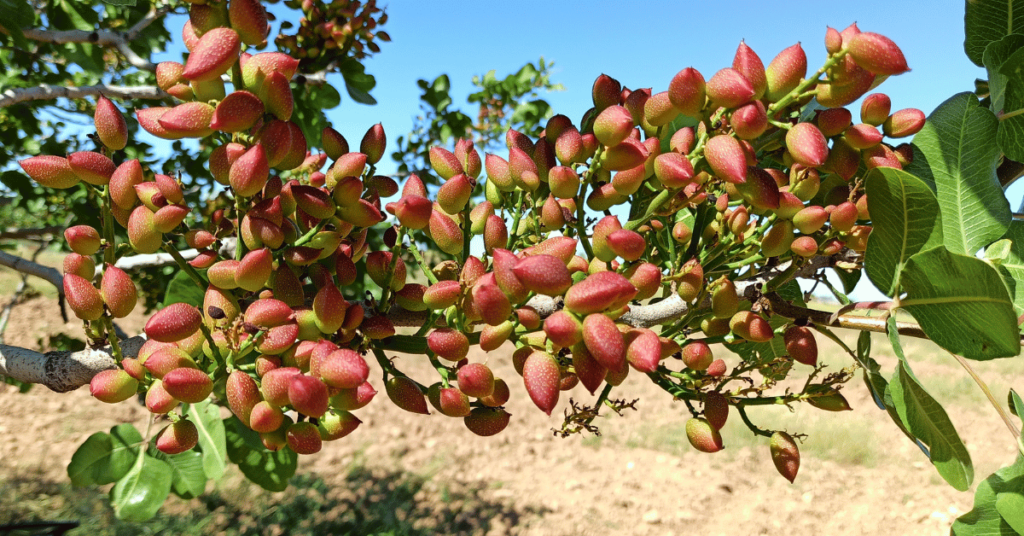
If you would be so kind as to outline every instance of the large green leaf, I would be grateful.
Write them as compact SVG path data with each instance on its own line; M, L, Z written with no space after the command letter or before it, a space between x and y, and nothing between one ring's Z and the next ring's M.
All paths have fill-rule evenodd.
M1001 261L996 266L1003 279L1009 294L1012 298L1015 312L1019 316L1024 314L1024 221L1012 221L1005 237L1011 241L1009 250Z
M914 375L903 353L894 317L890 317L888 324L888 336L899 359L896 370L889 385L892 401L901 421L909 433L927 445L930 453L930 460L944 479L957 490L966 491L973 481L974 473L970 455L945 411L939 403L927 392Z
M871 201L873 230L869 238L865 255L865 269L869 278L876 287L890 297L897 294L901 270L910 257L918 252L942 244L942 225L938 204L935 195L926 183L909 173L891 168L876 168L865 177L866 192Z
M997 120L990 110L980 107L978 99L973 93L961 93L945 101L930 115L924 127L914 138L914 143L919 149L922 162L918 164L915 157L915 166L927 164L935 184L938 203L942 213L943 239L947 248L954 253L973 255L983 247L1004 235L1011 218L1011 211L995 173L1000 152L996 142Z
M75 452L67 469L72 485L83 486L109 484L122 478L130 471L143 438L133 425L126 423L112 428L109 434L101 432L91 435Z
M984 67L983 56L987 46L992 42L996 41L1007 35L1015 33L1024 33L1024 0L967 0L965 14L965 37L964 46L966 54L970 60L980 67Z
M173 455L166 454L153 447L149 451L149 455L165 462L170 467L172 476L171 491L183 499L195 498L204 492L207 479L203 465L203 454L195 449Z
M949 351L973 359L985 360L1000 357L1011 357L1020 354L1020 337L1013 305L1001 277L993 267L984 261L974 257L952 253L941 246L914 255L907 263L902 274L902 286L907 295L899 300L899 306L911 313L932 340Z
M288 486L288 481L295 473L297 466L297 454L290 449L282 449L275 452L264 449L253 448L253 444L259 444L260 440L258 434L247 427L234 416L226 420L226 432L228 456L231 461L237 464L242 473L251 481L270 491L284 491Z
M989 77L989 84L992 110L999 119L997 139L1000 148L1009 158L1019 161L1024 160L1024 35L1014 33L990 44L984 53L984 61Z
M172 477L172 470L166 462L147 455L145 449L141 449L134 464L126 476L117 482L110 492L111 503L118 518L126 521L141 522L151 519L162 505L170 493Z
M198 404L194 404L187 407L186 414L195 425L198 431L204 471L207 477L213 480L219 480L225 472L227 452L224 425L219 413L219 407L207 401Z
M1000 497L1004 494L1024 494L1024 454L1019 454L1014 464L1003 468L991 475L979 485L975 493L974 506L971 511L957 519L952 528L952 534L959 536L1016 536L1020 534L1001 516L997 505Z

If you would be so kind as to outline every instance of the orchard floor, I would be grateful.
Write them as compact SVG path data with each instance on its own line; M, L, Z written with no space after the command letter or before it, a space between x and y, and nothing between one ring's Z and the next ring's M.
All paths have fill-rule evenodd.
M380 393L371 405L357 412L364 424L348 438L326 445L321 454L302 458L292 490L274 495L245 483L237 470L193 502L172 498L163 508L172 515L187 516L197 534L301 534L358 533L588 535L621 534L786 534L791 536L866 534L947 534L954 518L971 509L973 489L963 494L946 485L924 457L871 402L858 375L845 392L855 411L828 414L801 404L793 413L782 407L756 408L748 414L761 427L810 434L802 446L802 465L794 485L775 473L764 438L754 438L733 411L724 433L725 451L711 455L695 452L684 437L686 408L636 373L613 396L638 401L636 410L599 417L600 436L554 437L570 398L585 404L595 399L580 386L564 394L551 418L533 407L511 365L508 348L488 354L473 352L470 360L485 362L512 386L511 423L505 432L489 439L472 435L458 419L401 412L386 399L375 365L370 379ZM91 434L128 421L145 431L148 412L136 403L106 405L91 398L86 389L60 395L38 387L23 395L7 386L0 393L0 473L0 523L75 514L72 503L82 492L68 488L65 468L77 446ZM1015 444L992 408L957 363L929 343L914 340L905 344L917 375L948 410L973 457L977 483L1014 457ZM78 322L62 325L53 298L35 297L14 309L5 342L39 349L40 339L61 331L81 339ZM1024 363L1020 360L976 363L976 369L1001 400L1011 386L1024 393ZM425 382L433 372L424 357L399 356L400 368ZM823 360L835 370L851 363L831 342L819 341ZM192 532L124 524L111 533L130 534ZM874 338L875 357L890 371L895 362L882 337ZM139 332L145 320L138 311L120 324L128 333ZM737 357L722 349L726 361L734 365ZM1 285L0 295L10 294L12 286Z

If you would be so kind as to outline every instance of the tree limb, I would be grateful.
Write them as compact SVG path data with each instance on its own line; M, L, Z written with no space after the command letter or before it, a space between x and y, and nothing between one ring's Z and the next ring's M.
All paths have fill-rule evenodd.
M176 264L174 259L169 253L156 253L152 254L143 254L119 258L115 263L115 267L126 271L143 268L169 265ZM223 239L219 253L227 257L233 257L236 245L236 239L232 237ZM187 249L178 252L181 257L186 260L190 260L196 257L200 252L195 249ZM103 265L97 265L97 274L102 273Z
M0 266L5 266L21 273L31 275L40 278L49 282L56 287L61 298L63 299L63 278L60 272L55 268L44 266L34 262L0 251Z
M71 391L89 383L93 377L101 371L116 368L117 364L112 355L109 347L82 350L75 352L61 351L42 353L19 347L0 345L0 375L7 376L23 382L42 384L54 391L61 393ZM121 353L126 357L135 357L144 341L143 336L120 341Z
M101 84L90 86L72 87L53 85L41 85L32 87L7 89L0 93L0 108L32 100L51 100L63 97L71 99L100 95L125 99L149 99L158 100L171 97L167 93L155 86L117 86Z
M72 30L62 31L31 28L22 30L25 38L40 42L59 44L74 43L91 43L104 47L117 49L131 65L141 70L155 72L156 64L140 56L131 49L129 45L130 40L127 33L116 32L103 30L94 31ZM133 38L158 17L149 20L149 14L138 25L144 23L137 31L134 26L130 31L134 30Z
M4 231L0 231L0 239L24 239L41 237L45 235L56 235L63 232L65 226L49 226L38 228L8 228Z
M55 286L58 294L58 303L62 318L67 323L68 317L65 305L65 296L63 282L63 277L58 270L0 251L0 266L5 266L21 273L38 277L47 281Z
M838 315L828 312L798 306L790 303L775 292L771 292L764 295L771 305L772 312L793 319L806 319L818 325L829 327L835 327L883 333L887 331L885 317L869 317L843 314ZM924 339L929 338L917 324L906 322L897 322L897 329L901 335Z

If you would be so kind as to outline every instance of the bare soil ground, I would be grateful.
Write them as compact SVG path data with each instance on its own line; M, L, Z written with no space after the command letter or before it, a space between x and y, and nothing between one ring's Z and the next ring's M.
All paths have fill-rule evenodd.
M318 492L344 498L337 509L368 508L377 501L413 509L395 514L422 517L419 521L453 533L550 535L785 534L796 536L827 534L947 534L954 518L971 509L973 491L960 493L945 484L925 458L872 403L858 376L845 391L855 411L829 414L801 404L794 413L783 407L755 408L748 415L762 427L810 434L802 446L802 464L795 485L776 474L764 438L754 438L733 411L724 433L726 450L712 455L695 452L684 437L686 409L642 376L634 373L613 396L638 401L638 411L599 417L601 436L554 437L570 398L585 404L595 399L580 386L564 394L551 418L533 407L511 365L509 348L487 354L471 353L471 361L487 362L512 387L512 422L505 432L493 438L474 437L458 419L402 412L387 400L377 370L370 377L380 395L358 414L364 424L348 438L327 445L320 454L300 459L299 473L319 477L329 486ZM27 394L0 388L0 451L0 482L21 479L67 482L65 468L76 448L92 433L129 421L144 431L148 413L133 402L110 406L90 398L87 388L61 395L36 387ZM947 409L973 456L977 482L1013 459L1015 448L1010 435L976 386L949 356L929 343L914 340L905 345L918 376ZM81 338L78 322L61 323L54 299L40 296L16 307L6 334L6 343L38 348L40 339L57 331ZM1001 399L1011 386L1024 393L1024 363L1017 359L976 364L976 369ZM367 475L414 475L422 483L405 502L397 501L389 487L373 487L353 479L349 468L357 466ZM433 372L424 356L399 356L399 367L425 382ZM836 368L850 365L849 359L830 342L822 341L822 359ZM890 371L895 362L883 338L875 337L875 357ZM120 324L129 333L139 332L145 319L138 311ZM165 508L186 510L203 506L200 499L189 502L172 498ZM217 492L268 494L222 482ZM733 365L738 358L723 349L720 355ZM337 516L345 512L320 512L316 516ZM11 294L11 287L0 289L0 296Z

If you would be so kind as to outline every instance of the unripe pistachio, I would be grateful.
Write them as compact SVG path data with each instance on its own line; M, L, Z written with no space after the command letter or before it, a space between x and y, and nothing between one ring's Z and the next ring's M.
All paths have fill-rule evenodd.
M720 106L726 108L735 108L754 100L757 92L753 84L739 71L734 68L720 69L707 83L706 88L707 95L713 106ZM765 88L761 87L762 94ZM763 79L763 68L762 70L762 81Z
M915 134L923 128L926 118L922 111L914 108L907 108L895 112L884 121L883 128L885 135L894 138L898 138L910 136Z
M781 99L795 88L806 75L807 69L807 60L806 55L799 42L783 50L773 59L765 70L766 82L766 90L765 97L770 102L775 102Z
M97 101L94 117L94 124L98 135L102 143L111 150L116 151L123 150L127 143L128 130L124 117L114 104L101 94Z
M893 41L882 35L870 32L862 32L854 36L847 44L844 39L844 44L848 49L850 55L859 66L876 75L897 75L906 72L909 68L901 50Z
M706 96L706 83L702 74L691 66L682 70L674 76L669 85L668 92L670 102L680 113L692 117L698 117L705 104Z

